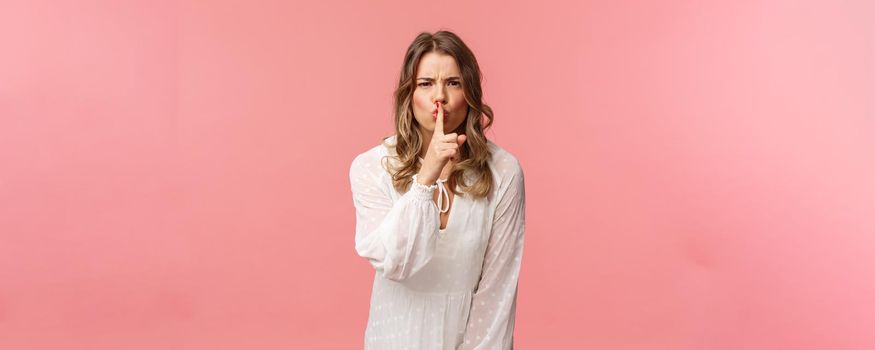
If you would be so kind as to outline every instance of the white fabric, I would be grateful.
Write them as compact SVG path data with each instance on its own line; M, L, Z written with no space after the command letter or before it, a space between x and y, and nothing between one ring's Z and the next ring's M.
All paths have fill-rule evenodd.
M440 210L438 211L441 213L445 213L449 211L450 203L449 195L449 191L444 184L449 180L447 179L438 179L435 184L425 187L431 188L436 187L439 191L437 206ZM412 186L421 185L417 181L418 173L412 176L413 180ZM419 157L420 165L425 160L421 157ZM444 202L444 197L446 199Z
M439 209L434 202L433 191L415 185L402 195L394 189L390 175L382 163L384 156L395 154L393 149L381 144L356 156L351 165L349 174L356 215L355 248L358 255L368 260L375 270L369 317L364 337L365 349L384 350L404 349L425 350L512 349L518 279L523 250L525 219L525 197L523 172L517 159L508 152L489 141L492 157L488 163L495 183L487 197L477 199L456 191L446 228L440 229ZM385 141L391 145L396 141L393 135Z

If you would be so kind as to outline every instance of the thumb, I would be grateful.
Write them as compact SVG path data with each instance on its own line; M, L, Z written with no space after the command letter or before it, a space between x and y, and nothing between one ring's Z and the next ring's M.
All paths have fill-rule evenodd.
M457 140L456 140L459 145L461 145L466 141L467 137L466 135L462 134L457 137Z

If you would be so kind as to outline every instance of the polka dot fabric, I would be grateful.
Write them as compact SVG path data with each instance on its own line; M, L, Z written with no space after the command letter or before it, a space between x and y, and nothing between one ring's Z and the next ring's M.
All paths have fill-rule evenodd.
M382 350L405 349L417 350L446 349L512 349L517 287L523 250L525 219L525 197L523 173L517 158L489 140L488 145L493 154L488 164L496 182L486 198L474 198L456 191L446 228L440 230L439 211L433 199L433 191L415 186L403 194L395 191L385 163L393 161L394 150L391 146L395 140L394 135L384 143L356 156L350 167L350 181L356 214L355 249L358 255L366 259L375 270L369 317L364 339L365 349Z

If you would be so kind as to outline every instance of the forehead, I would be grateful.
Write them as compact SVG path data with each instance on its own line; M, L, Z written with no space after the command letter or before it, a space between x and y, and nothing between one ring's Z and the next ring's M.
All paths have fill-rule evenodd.
M436 75L446 76L449 75L459 75L459 68L455 60L452 56L435 52L429 52L422 57L417 68L417 77L432 77Z

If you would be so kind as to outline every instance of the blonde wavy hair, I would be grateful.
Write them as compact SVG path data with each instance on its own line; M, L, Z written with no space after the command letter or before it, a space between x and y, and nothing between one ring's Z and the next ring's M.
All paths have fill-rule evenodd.
M419 153L422 148L423 138L412 110L412 98L415 87L416 70L422 57L430 51L453 56L460 69L464 96L468 109L465 121L456 129L448 133L466 134L467 139L459 148L462 161L456 163L449 177L459 188L461 192L467 193L475 198L486 197L493 185L493 177L487 162L492 156L484 131L493 124L493 110L482 101L481 72L475 57L472 52L456 34L443 30L434 33L422 32L411 43L406 52L397 87L394 93L395 144L390 144L385 141L394 135L382 137L383 144L395 150L395 154L383 157L384 167L391 173L395 189L402 193L407 192L412 182L412 176L420 171ZM386 158L393 158L396 164L385 164Z

